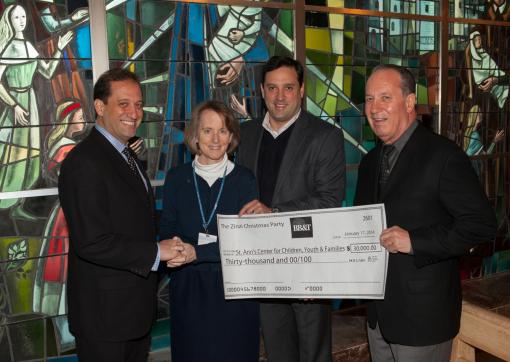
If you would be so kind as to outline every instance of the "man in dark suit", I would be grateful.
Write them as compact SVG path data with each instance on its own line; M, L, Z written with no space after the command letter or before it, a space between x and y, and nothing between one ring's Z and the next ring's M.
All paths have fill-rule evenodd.
M101 75L94 88L94 105L97 116L96 125L85 139L72 150L62 164L59 180L59 194L62 207L69 227L70 239L68 270L68 314L70 329L76 338L77 353L80 361L147 361L150 339L149 333L156 314L157 268L160 260L168 260L174 257L181 258L179 247L175 245L175 241L167 240L157 243L154 215L154 203L149 179L126 147L128 140L134 136L143 116L143 105L140 84L136 76L129 71L118 69L113 69Z
M257 176L261 200L254 200L243 207L240 214L261 213L340 207L344 198L345 176L345 165L343 135L341 131L301 109L301 101L304 94L303 69L300 63L290 58L274 56L264 65L261 89L267 109L266 117L261 121L250 121L242 125L238 162L252 170ZM261 322L266 351L270 362L323 361L331 361L331 329L329 301L279 300L271 300L267 302L261 302Z
M384 300L372 302L368 309L368 336L373 361L449 361L453 337L458 333L461 308L461 294L458 258L479 243L492 241L495 234L495 217L467 156L457 145L417 124L415 109L416 99L414 78L407 69L391 65L383 65L375 68L366 85L365 113L372 129L382 142L364 157L359 168L355 205L385 203L388 228L380 234L380 244L390 252Z

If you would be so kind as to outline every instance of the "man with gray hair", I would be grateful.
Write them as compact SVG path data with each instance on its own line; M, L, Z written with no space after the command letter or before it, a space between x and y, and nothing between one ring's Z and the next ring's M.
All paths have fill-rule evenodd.
M388 228L380 234L380 244L390 252L384 300L372 302L368 308L368 337L373 361L427 361L446 362L450 360L452 341L459 329L461 306L461 294L458 257L467 253L475 245L493 240L496 228L495 216L467 156L457 145L445 138L429 131L417 123L415 110L416 98L414 77L407 69L392 65L382 65L374 69L366 84L365 111L370 126L381 142L363 158L359 168L355 205L385 203Z

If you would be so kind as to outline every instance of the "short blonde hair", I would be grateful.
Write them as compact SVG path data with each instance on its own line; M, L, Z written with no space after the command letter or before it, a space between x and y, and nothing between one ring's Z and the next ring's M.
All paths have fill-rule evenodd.
M191 121L185 125L185 143L192 154L200 154L197 142L200 123L200 117L205 110L212 110L223 118L225 126L232 135L232 139L227 150L227 153L232 153L238 146L240 139L240 128L238 120L235 117L232 111L222 102L214 100L209 100L199 104L193 111Z

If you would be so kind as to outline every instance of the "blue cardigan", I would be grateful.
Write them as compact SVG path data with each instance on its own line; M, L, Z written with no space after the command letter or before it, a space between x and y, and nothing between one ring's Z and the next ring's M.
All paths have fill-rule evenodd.
M169 170L165 179L163 199L163 208L160 227L160 238L165 239L179 236L182 240L195 246L197 259L193 264L210 263L220 263L218 242L197 246L198 234L203 231L202 221L193 179L191 162ZM251 171L241 165L235 165L234 169L226 176L223 191L218 204L216 214L237 214L246 203L257 198L257 191L256 180ZM210 187L204 179L197 175L197 181L206 219L208 218L216 200L221 184L220 178ZM216 215L214 215L208 229L208 234L218 235Z

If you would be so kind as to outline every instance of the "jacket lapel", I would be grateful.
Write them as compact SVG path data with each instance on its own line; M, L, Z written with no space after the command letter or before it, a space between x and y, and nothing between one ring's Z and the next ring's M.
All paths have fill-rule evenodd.
M111 164L112 168L120 177L120 178L132 188L134 193L140 196L146 203L150 204L150 199L147 194L150 189L146 190L145 186L140 178L133 175L127 162L109 141L94 128L91 130L91 136L97 139L97 144L101 149L102 156ZM147 181L148 182L147 186L150 187L150 185L143 169L141 169L142 173Z
M151 185L150 180L147 174L140 164L139 162L138 164L139 166L143 176L146 182L147 187L146 192L151 209L151 210L154 209L155 205L153 190ZM145 185L142 185L144 188L145 190Z
M409 139L400 153L396 162L391 172L386 186L384 191L378 199L383 200L388 197L399 183L400 181L405 180L405 175L409 173L413 168L415 164L414 160L416 156L420 151L420 145L419 138L422 131L421 126L418 126ZM379 169L376 175L377 176L379 175ZM378 176L375 181L378 182Z
M373 174L367 180L372 180L372 184L370 185L372 192L372 202L377 203L382 200L382 195L379 194L379 177L381 165L382 149L382 142L378 141L375 151L374 149L375 156L372 161L376 164L369 168L369 172L376 172ZM391 178L391 173L390 176Z
M250 158L253 160L253 167L252 169L254 174L258 177L258 165L260 150L264 129L260 123L260 127L257 127L255 131L256 133L252 139L256 142L254 145L249 145L252 147L247 149L250 150L250 149L254 150L253 157Z

